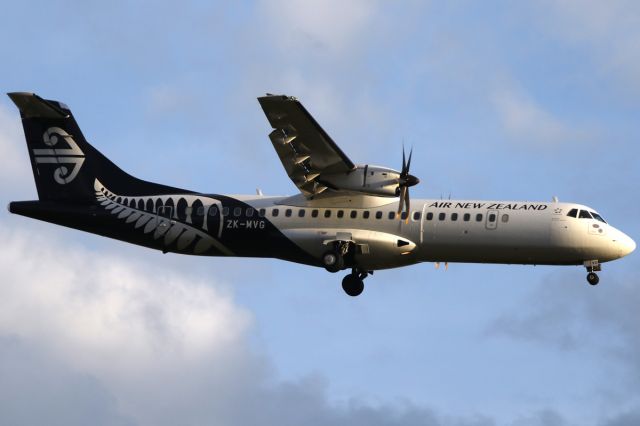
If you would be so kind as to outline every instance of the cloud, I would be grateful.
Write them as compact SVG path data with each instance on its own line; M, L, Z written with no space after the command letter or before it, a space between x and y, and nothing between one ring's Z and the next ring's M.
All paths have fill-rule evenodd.
M308 1L298 0L277 0L263 3L261 7L264 11L274 34L279 34L273 40L281 49L286 50L313 47L331 52L333 54L347 54L353 49L353 45L365 36L369 24L374 17L378 7L377 2L358 0L347 2L343 2L339 0L328 0L310 5Z
M251 348L249 334L252 319L248 312L234 303L224 284L123 257L117 254L89 249L67 241L54 232L41 234L20 227L10 230L5 226L0 231L0 268L3 272L3 284L0 288L0 369L3 379L0 383L0 424L138 424L145 425L198 424L247 425L259 423L273 424L402 425L491 425L487 417L459 418L438 416L433 410L405 401L373 405L355 398L336 404L330 403L327 383L322 377L308 376L295 381L279 382L268 358Z
M637 411L627 412L629 407L636 407L640 396L640 361L637 356L640 351L640 330L637 326L637 308L640 304L640 296L637 291L639 280L632 274L622 275L608 274L598 287L593 288L584 283L576 283L574 273L558 272L550 276L510 312L505 312L492 321L485 331L488 337L510 339L541 346L547 351L556 352L554 359L578 356L585 362L592 365L595 381L587 384L591 389L589 399L603 402L607 407L606 413L611 419L601 424L625 424L627 418L637 418ZM616 412L624 413L615 417Z
M637 426L640 422L640 409L634 409L614 417L604 422L602 426Z
M133 424L131 420L118 413L116 398L96 379L86 374L75 371L64 363L56 360L41 351L39 347L35 347L16 337L0 337L0 376L2 380L0 387L0 423L16 425L33 425L37 424L60 425L81 425L85 424L106 425L128 425Z
M548 111L544 107L529 96L521 91L503 88L495 91L491 95L491 100L497 111L503 127L509 137L518 142L534 145L555 145L574 141L585 136L573 129Z
M2 164L0 168L0 181L5 195L11 195L27 192L27 188L32 188L34 195L35 192L27 150L19 114L17 108L4 107L6 105L0 103L0 152L2 152Z
M630 0L615 0L604 2L593 0L549 0L542 3L538 13L540 19L552 35L568 44L585 47L585 51L603 72L621 79L625 90L632 89L636 93L640 88L640 29L637 24L640 17L640 8L637 2Z
M44 354L70 371L70 378L85 375L98 383L117 399L120 411L147 424L177 423L162 417L173 409L189 410L191 404L202 404L202 396L192 401L187 389L202 376L214 377L224 383L237 366L248 367L243 364L245 334L252 318L246 311L236 306L224 291L201 280L192 280L164 268L144 267L116 255L83 249L51 235L46 239L26 230L10 231L5 227L0 233L4 243L0 251L0 268L3 272L3 285L0 291L0 335L11 336L23 344L38 348ZM154 404L162 404L156 410L150 410Z

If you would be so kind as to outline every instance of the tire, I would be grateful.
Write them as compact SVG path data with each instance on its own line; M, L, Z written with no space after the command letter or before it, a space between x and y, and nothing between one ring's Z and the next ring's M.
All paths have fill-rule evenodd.
M340 271L344 268L344 260L342 256L334 251L331 250L324 253L322 257L322 262L326 270L333 273Z
M344 277L342 281L342 287L346 294L352 297L359 296L363 292L364 288L364 284L362 279L353 274L349 274Z
M587 278L588 283L593 286L597 285L599 282L599 278L597 274L593 272L589 272L591 273L588 273Z

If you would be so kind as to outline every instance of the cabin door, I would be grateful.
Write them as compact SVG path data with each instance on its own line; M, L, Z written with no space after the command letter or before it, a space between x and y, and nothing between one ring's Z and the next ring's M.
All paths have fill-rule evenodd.
M422 244L424 240L425 226L426 220L426 216L427 202L423 204L422 212L420 216L420 243Z
M487 230L493 230L497 229L499 212L496 210L489 210L487 211L486 222L485 222Z

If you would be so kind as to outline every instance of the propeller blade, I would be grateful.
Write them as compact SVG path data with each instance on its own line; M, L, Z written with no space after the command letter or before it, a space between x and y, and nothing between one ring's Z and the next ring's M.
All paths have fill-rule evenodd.
M366 187L366 182L368 170L368 165L369 164L365 165L363 178L363 182L362 186L365 187Z
M400 193L398 209L397 211L398 219L400 219L400 214L401 216L402 209L407 192L406 193L407 188L405 186L401 186L403 187L400 187Z
M406 210L406 216L405 223L408 223L409 219L410 207L410 200L409 191L408 187L403 188L405 189L406 193L404 198Z
M412 152L413 148L411 148L407 163L406 170L406 174L409 174L410 164L411 164Z
M406 173L406 169L405 152L404 146L403 144L402 158L402 162L401 177L403 177Z

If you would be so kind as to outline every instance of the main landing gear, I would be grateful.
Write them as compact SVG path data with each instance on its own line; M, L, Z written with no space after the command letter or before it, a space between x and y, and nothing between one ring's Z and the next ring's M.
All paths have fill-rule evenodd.
M354 264L353 257L353 250L350 251L350 246L349 242L343 241L339 241L334 245L333 249L325 252L322 257L322 263L327 271L334 273L344 269ZM364 289L364 285L363 281L369 274L367 270L362 270L356 266L352 266L352 272L344 277L342 281L342 287L346 294L353 297L360 295Z
M587 278L588 283L593 286L597 285L599 282L599 276L594 272L601 271L601 266L598 260L591 260L583 262L586 268L588 273Z
M353 268L352 273L345 276L342 281L342 287L346 294L353 297L360 295L364 289L364 285L363 280L368 276L368 272L359 270L358 268Z

